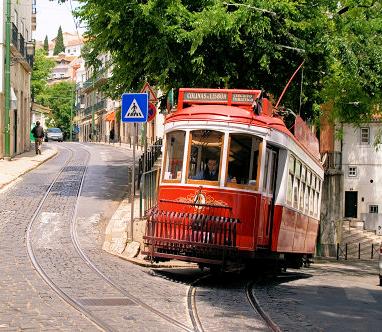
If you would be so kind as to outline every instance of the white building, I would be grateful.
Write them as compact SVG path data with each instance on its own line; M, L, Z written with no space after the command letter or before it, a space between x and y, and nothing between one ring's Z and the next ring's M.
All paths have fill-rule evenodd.
M63 32L63 40L64 42L65 52L64 52L66 56L72 56L79 57L81 54L81 50L83 46L84 42L83 38L82 36L75 33ZM53 54L55 46L56 38L53 38L49 44L49 49L48 56L53 56Z
M382 146L375 146L376 141L381 139L382 131L382 124L379 120L371 123L366 124L356 127L346 124L343 125L343 140L336 143L336 149L342 152L343 190L344 194L343 209L343 216L346 218L356 218L364 221L365 228L371 230L382 231Z

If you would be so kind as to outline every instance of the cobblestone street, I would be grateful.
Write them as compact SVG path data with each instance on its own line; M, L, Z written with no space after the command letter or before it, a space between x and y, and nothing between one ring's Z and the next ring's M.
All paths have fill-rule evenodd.
M221 331L270 331L259 313L254 310L247 298L245 290L248 283L256 275L233 273L217 276L211 276L192 265L175 268L153 268L139 266L105 252L102 248L106 224L129 191L128 168L131 164L131 150L92 144L59 144L58 155L24 176L0 194L1 217L0 232L0 290L1 294L0 313L0 331L42 330L63 331L93 331L97 329L112 331ZM282 330L297 331L361 330L367 316L369 330L379 330L382 297L381 291L377 284L375 262L345 262L319 261L311 267L294 271L255 284L253 292L265 312Z

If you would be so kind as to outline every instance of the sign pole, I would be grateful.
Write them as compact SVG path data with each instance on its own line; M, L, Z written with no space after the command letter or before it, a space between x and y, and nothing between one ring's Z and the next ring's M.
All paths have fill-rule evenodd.
M131 214L130 233L130 242L134 241L133 240L133 236L134 216L134 209L135 189L135 159L136 139L135 133L136 129L136 123L134 123L134 127L133 144L133 163L131 175Z
M148 97L147 93L122 93L121 118L121 122L127 122L134 123L133 146L133 162L131 174L131 216L129 236L128 241L133 242L134 214L135 187L135 171L136 157L137 135L137 123L144 123L147 121L148 107Z

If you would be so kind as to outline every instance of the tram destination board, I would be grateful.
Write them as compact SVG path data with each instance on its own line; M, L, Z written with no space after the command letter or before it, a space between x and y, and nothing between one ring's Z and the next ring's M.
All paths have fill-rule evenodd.
M122 96L121 120L123 122L137 123L138 122L147 122L148 110L148 93L124 93Z
M235 90L221 89L221 92L217 89L195 89L192 88L188 89L180 89L182 102L189 104L222 104L229 105L233 104L240 105L252 105L255 100L260 97L261 91L259 90Z

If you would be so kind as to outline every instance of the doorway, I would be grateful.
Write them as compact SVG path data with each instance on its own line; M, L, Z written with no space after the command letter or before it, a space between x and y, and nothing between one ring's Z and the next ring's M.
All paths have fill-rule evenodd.
M17 130L18 132L17 121L17 111L15 108L14 113L14 126L13 124L14 132L14 155L18 154L17 153L17 146L18 134Z
M358 196L358 192L356 191L345 191L345 217L352 218L357 218L357 210Z

